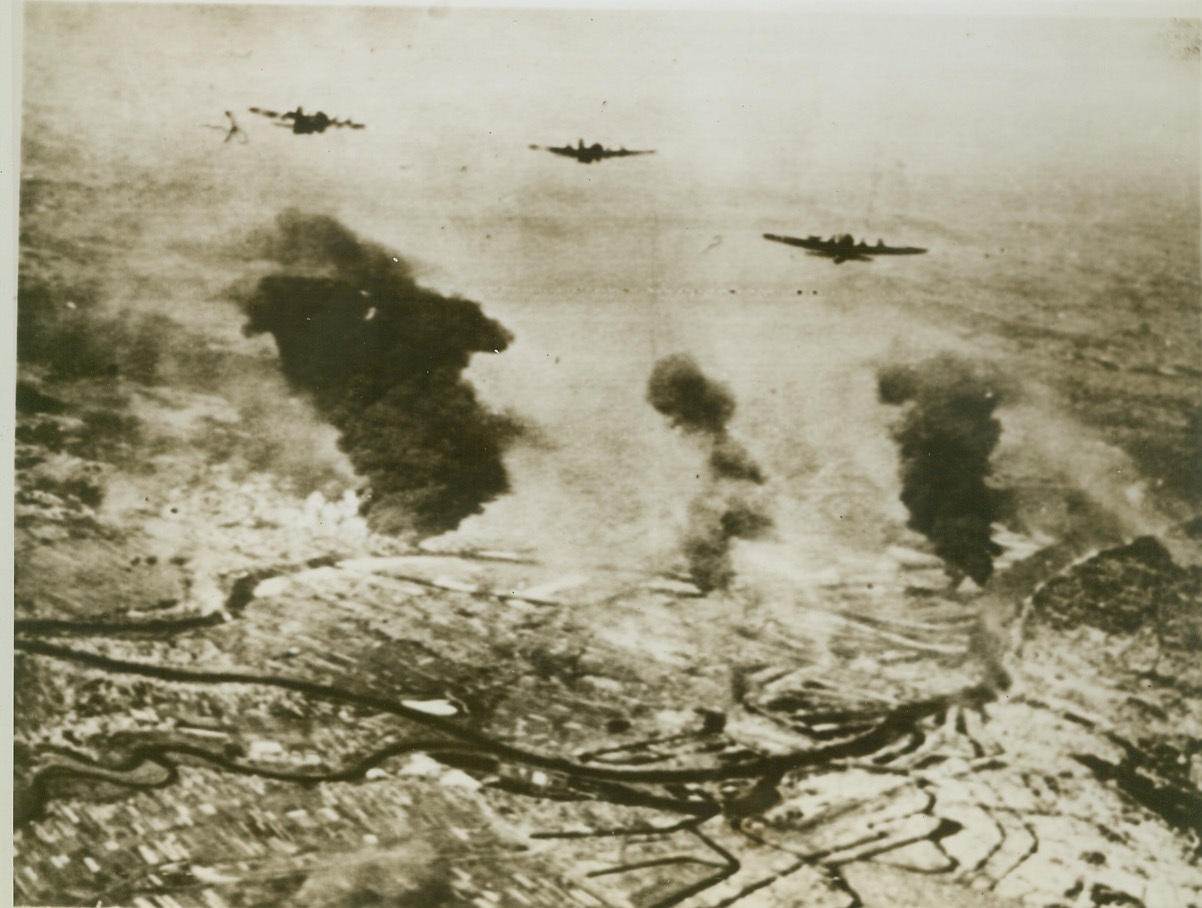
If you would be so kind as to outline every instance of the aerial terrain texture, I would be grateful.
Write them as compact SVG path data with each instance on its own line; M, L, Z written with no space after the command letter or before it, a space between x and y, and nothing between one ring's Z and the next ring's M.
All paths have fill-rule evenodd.
M26 9L22 93L15 519L13 896L17 904L211 908L285 905L920 908L1202 907L1202 375L1198 22L1175 20L824 16L30 4ZM762 239L764 235L869 237L925 254L838 263ZM581 163L529 148L595 142L656 153Z

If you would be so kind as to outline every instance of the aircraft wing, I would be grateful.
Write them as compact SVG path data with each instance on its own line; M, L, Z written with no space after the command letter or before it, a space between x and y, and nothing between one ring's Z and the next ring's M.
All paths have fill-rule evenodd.
M762 237L768 240L782 243L818 252L834 251L830 244L822 241L797 238L765 233Z
M872 255L913 255L926 253L928 249L917 247L869 247L861 251L867 254Z
M626 149L612 150L607 149L601 152L603 158L631 156L638 155L654 154L655 150L628 150Z
M578 157L578 150L569 146L543 146L535 144L531 144L527 147L532 150L545 150L558 155L572 157L574 158Z
M763 237L769 240L806 249L820 255L835 257L838 262L852 260L867 261L871 256L886 255L915 255L927 252L926 248L914 247L894 247L857 245L845 246L818 239L798 238L765 233Z

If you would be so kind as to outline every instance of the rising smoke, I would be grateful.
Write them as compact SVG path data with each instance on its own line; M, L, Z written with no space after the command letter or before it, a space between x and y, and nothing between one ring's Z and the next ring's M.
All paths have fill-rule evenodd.
M991 472L990 457L1001 436L1001 425L994 415L1000 392L998 382L967 362L950 355L940 355L915 366L890 366L878 372L878 392L881 403L907 407L892 432L901 456L902 500L910 512L909 527L929 537L953 582L966 575L983 585L993 573L993 559L1003 550L991 537L991 525L1003 515L1005 496L986 483Z
M729 435L726 427L735 410L735 400L729 389L707 378L692 358L682 353L661 358L654 366L648 384L647 400L676 427L708 442L707 483L690 506L683 547L692 580L704 592L728 589L735 576L730 547L734 539L758 539L772 527L772 521L753 493L766 480L760 468L743 445Z
M669 419L670 423L687 431L717 437L723 435L736 406L733 396L727 388L708 379L689 355L673 354L662 358L655 364L649 381L647 397L653 407Z
M513 338L500 324L484 315L477 303L459 298L446 298L418 286L406 261L362 239L332 218L287 211L278 218L275 232L266 238L266 257L283 267L261 279L245 301L246 334L270 333L275 339L284 375L293 389L304 392L341 434L339 445L370 484L363 510L377 531L426 535L448 531L510 488L501 455L520 430L515 420L484 408L462 374L474 352L502 352Z

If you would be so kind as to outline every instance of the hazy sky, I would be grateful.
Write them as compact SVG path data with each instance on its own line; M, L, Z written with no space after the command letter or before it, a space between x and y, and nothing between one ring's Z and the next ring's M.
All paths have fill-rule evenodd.
M418 253L442 228L403 232L397 221L467 219L480 226L517 216L528 219L531 235L572 211L580 224L616 219L641 232L680 218L702 231L756 213L755 229L784 229L780 219L806 202L839 209L852 230L891 229L889 214L937 217L911 194L915 179L936 179L971 204L977 191L1009 189L1038 201L1072 183L1101 204L1136 186L1150 201L1197 192L1202 130L1202 93L1195 27L1162 19L1007 17L806 13L518 11L454 9L32 4L27 12L25 90L28 135L61 134L79 158L108 173L132 172L193 183L213 219L221 216L223 196L241 206L258 190L280 204L354 207L356 225ZM253 105L286 111L298 105L369 124L367 133L293 142L245 110ZM658 157L576 171L553 167L525 147L578 140L658 150ZM255 141L233 153L198 125L221 122L226 109L235 110Z
M583 134L633 145L652 144L690 157L690 162L733 176L752 166L802 160L825 169L857 169L881 161L938 172L973 170L1022 161L1109 167L1196 163L1199 132L1198 59L1189 59L1170 23L1162 20L647 12L591 12L288 7L123 7L97 3L80 10L34 4L28 8L26 94L52 87L60 99L146 131L191 108L303 105L355 113L385 137L431 130L438 142L563 142Z
M638 515L608 513L647 496L646 512L689 501L670 487L685 454L643 397L650 364L662 354L686 349L735 389L743 427L769 471L800 470L799 439L882 486L893 481L893 452L874 399L872 357L890 355L898 337L922 351L979 340L947 336L939 319L917 313L922 300L989 310L1046 299L1049 308L1086 313L1196 259L1165 250L1196 231L1202 102L1196 24L1157 19L699 12L591 12L257 6L32 5L27 9L25 77L27 171L54 182L66 200L58 232L107 237L123 281L111 296L122 305L145 305L238 342L240 318L219 290L246 264L211 248L269 223L287 205L327 214L419 263L422 282L477 298L519 338L503 357L478 357L470 376L488 402L528 416L565 448L515 453L518 494L494 507L530 517L498 524L544 526L587 488L599 507L555 534L566 538L633 524ZM932 249L906 267L833 268L761 240L763 232L850 231ZM246 111L252 106L289 110L298 105L368 124L364 132L294 137ZM587 167L526 148L578 140L658 150L656 155ZM224 110L236 111L251 141L226 145L202 124L222 124ZM799 287L823 301L814 311L794 308ZM1022 245L1003 265L985 253ZM662 459L664 476L639 479ZM537 485L557 476L567 493Z

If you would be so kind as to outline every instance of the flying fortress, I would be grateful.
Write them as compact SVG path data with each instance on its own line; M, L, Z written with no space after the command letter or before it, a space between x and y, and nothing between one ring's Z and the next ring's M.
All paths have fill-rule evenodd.
M579 163L588 164L608 158L652 154L655 150L628 150L623 147L617 150L604 148L600 143L595 143L587 147L581 138L575 146L568 145L562 146L541 146L532 144L528 147L534 150L545 150L558 155L575 158Z
M927 249L916 247L891 247L884 244L883 240L879 240L875 246L870 246L864 239L858 242L849 234L837 235L825 240L813 234L804 239L765 233L763 237L769 240L806 249L809 254L833 259L835 264L840 264L846 261L871 261L871 257L881 255L914 255L926 253Z
M351 119L343 120L332 118L320 111L314 114L306 114L299 105L295 110L281 114L275 111L253 107L249 108L250 112L278 121L274 124L289 129L295 134L324 133L328 128L335 127L339 128L364 129L366 124L354 123Z

